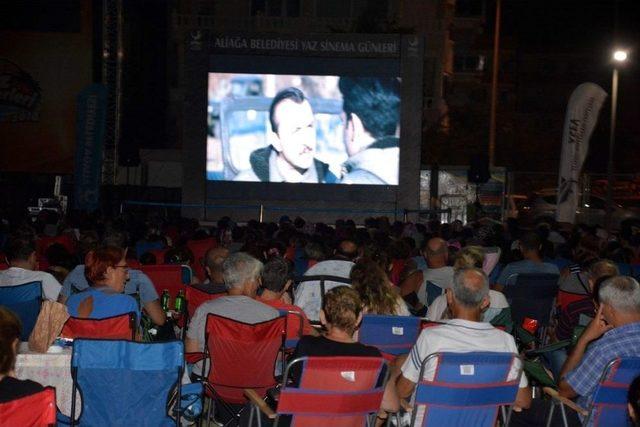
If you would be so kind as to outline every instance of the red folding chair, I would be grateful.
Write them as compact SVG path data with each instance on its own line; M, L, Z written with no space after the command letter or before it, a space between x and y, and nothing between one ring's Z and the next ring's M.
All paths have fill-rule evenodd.
M0 404L0 424L4 426L31 426L35 427L56 425L56 404L55 389L47 386L44 390L24 397Z
M183 283L182 274L182 265L142 265L140 270L147 275L152 282L158 294L161 295L165 289L169 291L170 297L169 307L173 307L175 299L179 292L181 290L186 293L187 286Z
M385 360L380 357L302 357L291 362L286 369L276 409L272 411L254 390L245 390L246 396L251 400L252 408L250 426L257 413L258 426L262 424L258 409L262 410L267 417L274 420L274 426L278 426L280 421L286 425L293 425L300 427L327 425L334 427L358 427L375 424L373 419L379 410L383 397L385 384L388 377ZM297 385L289 385L291 374L294 369L300 372L300 378L293 378Z
M187 242L187 248L193 253L195 261L193 264L193 268L194 272L200 281L201 282L206 279L206 274L204 268L204 260L206 253L209 249L217 247L217 242L215 238L207 238L209 239L197 240L191 240Z
M217 293L213 294L203 291L192 286L187 286L185 294L187 302L187 312L189 318L193 318L195 312L198 307L204 303L227 295L226 293Z
M556 299L556 305L563 311L570 303L582 300L584 299L591 298L591 296L587 294L574 293L561 290L559 290Z
M36 251L38 255L43 256L48 248L52 245L57 243L65 247L70 254L75 254L75 241L68 235L53 236L55 237L43 236L39 237L36 241Z
M120 315L101 319L91 319L71 317L64 324L60 334L61 337L73 339L82 338L105 339L114 339L135 340L136 324L136 314L132 312Z
M242 390L246 388L254 389L261 396L265 396L268 389L274 387L277 383L274 374L275 364L278 360L278 355L284 345L285 338L286 316L280 316L271 320L255 324L249 324L213 314L208 314L205 331L205 354L187 354L187 361L191 363L205 359L203 372L208 373L204 382L206 397L215 401L224 412L231 417L228 423L238 422L243 408L238 405L244 405L247 401ZM209 405L208 421L213 405Z

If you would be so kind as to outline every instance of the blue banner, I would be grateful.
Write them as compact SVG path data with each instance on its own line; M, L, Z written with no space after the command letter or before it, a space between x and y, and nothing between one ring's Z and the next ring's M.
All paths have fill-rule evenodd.
M99 193L101 180L106 114L107 91L105 86L101 84L92 84L82 89L77 98L77 118L75 166L74 174L75 178L74 205L75 209L90 211L96 210L99 206Z

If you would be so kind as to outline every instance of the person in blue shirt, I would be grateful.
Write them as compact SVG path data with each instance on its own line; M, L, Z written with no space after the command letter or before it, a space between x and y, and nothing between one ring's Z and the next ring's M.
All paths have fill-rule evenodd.
M129 277L128 272L128 266L126 262L126 251L118 247L106 246L89 252L85 259L85 274L87 281L91 284L89 288L68 298L67 303L68 312L71 316L85 318L98 319L110 317L132 312L136 313L139 322L140 316L140 310L135 299L129 295L123 294L125 284Z
M129 280L125 283L124 294L133 296L137 295L142 306L155 325L164 325L167 317L161 307L158 294L150 278L140 270L128 269L129 276ZM63 283L60 291L61 297L65 299L78 292L82 292L90 287L85 274L85 265L78 265L68 274Z
M546 273L559 275L559 270L556 265L544 262L540 254L541 244L539 237L534 233L527 233L519 239L519 248L524 260L513 262L506 265L502 270L494 286L494 290L503 291L505 287L515 285L518 274L539 274Z

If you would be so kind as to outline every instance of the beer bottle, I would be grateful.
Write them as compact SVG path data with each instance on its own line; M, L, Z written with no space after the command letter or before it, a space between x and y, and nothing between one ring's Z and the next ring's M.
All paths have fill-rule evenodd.
M180 290L175 300L175 311L178 313L183 313L185 306L185 298L184 291Z
M162 291L161 304L163 311L167 312L169 309L170 295L168 290L166 289Z

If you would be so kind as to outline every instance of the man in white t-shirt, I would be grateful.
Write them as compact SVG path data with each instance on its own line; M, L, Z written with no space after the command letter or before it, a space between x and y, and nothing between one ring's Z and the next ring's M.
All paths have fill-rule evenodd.
M443 289L447 289L451 287L454 271L453 267L448 265L448 249L447 242L441 238L433 238L428 241L423 250L423 255L426 260L428 268L423 270L423 283L421 287L418 291L418 298L422 304L427 305L427 282L431 282L439 287Z
M439 352L470 352L481 351L517 353L514 337L481 321L482 312L489 304L489 285L487 277L482 270L474 268L459 269L454 276L452 290L446 294L447 302L454 318L443 325L424 329L401 368L401 374L397 380L397 390L400 398L407 399L412 395L416 385L419 381L419 375L422 362L431 354ZM522 374L515 404L517 408L529 408L531 401L531 393L526 376ZM433 358L424 370L424 378L428 380L434 377L437 362ZM520 368L519 364L515 364L508 378L516 378Z
M34 243L24 238L14 238L8 244L5 250L7 261L11 267L6 270L0 272L0 287L9 286L14 286L28 283L38 281L42 283L43 298L53 301L57 301L62 287L60 283L50 274L42 271L37 271L37 257Z

